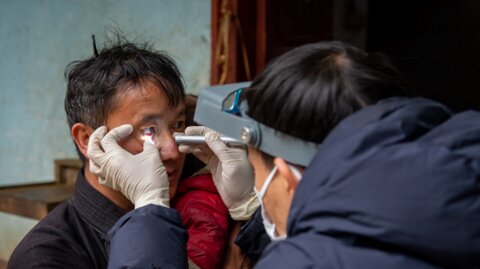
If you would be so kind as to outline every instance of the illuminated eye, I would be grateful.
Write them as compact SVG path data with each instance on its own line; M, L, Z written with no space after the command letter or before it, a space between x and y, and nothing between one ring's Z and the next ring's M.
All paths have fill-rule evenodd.
M154 127L150 127L142 129L143 134L142 139L142 140L146 141L150 141L153 145L154 143L155 145L154 140L156 136L156 131Z
M153 127L147 127L149 128L144 128L143 130L143 134L146 136L152 136L156 134L155 128Z

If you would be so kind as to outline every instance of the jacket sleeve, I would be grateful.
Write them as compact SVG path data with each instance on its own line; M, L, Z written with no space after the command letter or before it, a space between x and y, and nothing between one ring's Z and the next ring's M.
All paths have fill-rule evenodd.
M156 205L148 205L130 212L121 218L108 233L109 255L109 261L108 268L188 268L186 246L188 235L182 225L180 217L176 210Z
M270 240L264 228L262 219L260 211L260 208L258 208L255 213L249 221L242 226L240 231L235 241L235 243L250 260L252 263L256 263L264 250L270 242Z
M199 268L206 269L220 268L224 260L226 248L228 244L230 223L229 212L218 193L210 175L204 175L186 179L179 183L178 194L171 205L179 212L183 224L189 235L189 239L187 243L187 250L188 256Z
M303 234L272 243L265 250L254 269L268 269L272 268L281 269L287 269L294 268L298 269L307 268L379 268L400 269L405 268L428 269L438 269L439 267L431 264L420 259L403 259L394 253L390 253L384 249L370 248L363 248L343 242L339 240L326 236L315 234ZM391 258L386 258L386 256L391 256Z

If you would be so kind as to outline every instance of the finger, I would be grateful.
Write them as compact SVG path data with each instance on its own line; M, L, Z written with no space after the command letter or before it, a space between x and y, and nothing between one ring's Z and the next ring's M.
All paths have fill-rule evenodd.
M159 160L161 163L161 159L159 149L153 144L149 141L144 141L143 146L143 151L139 154L135 156L141 162L150 162L157 163Z
M179 147L179 151L183 153L191 153L201 161L206 164L207 164L210 159L215 155L206 145L202 145L194 147L192 147L189 145L180 145Z
M178 147L178 151L180 151L182 153L189 153L196 154L202 152L202 149L200 148L195 147L191 147L187 145L181 145L179 146Z
M229 147L220 138L220 134L215 132L207 132L205 135L205 140L210 149L222 160L221 156L229 151Z
M94 159L98 156L104 153L102 149L101 150L100 142L101 140L104 136L107 131L107 130L106 126L101 126L95 130L89 138L87 151L87 155L90 159Z
M109 186L110 187L108 183L104 178L106 178L105 176L105 172L102 168L101 166L97 165L98 164L93 161L95 160L89 159L89 169L91 173L97 176L98 176L98 182L103 185Z
M101 166L94 162L94 160L90 159L89 160L89 169L91 173L98 176L102 176L102 171Z
M103 185L106 185L106 180L104 178L100 177L98 177L98 182Z
M104 137L101 141L101 144L105 152L110 151L121 149L124 150L119 146L118 141L125 137L126 137L132 133L133 129L133 128L130 124L126 124L115 128L109 131Z
M196 144L198 145L188 144L182 144L178 147L180 152L185 153L192 153L201 151L207 149L207 147L206 145Z
M197 135L204 136L206 132L210 132L214 131L210 129L203 126L190 126L185 129L185 134L190 135Z
M178 135L185 135L185 133L183 132L173 132L172 136L174 137Z
M181 153L192 153L194 151L196 147L193 147L189 145L179 145L178 148Z
M154 151L158 152L158 149L155 144L152 140L145 140L143 144L143 152L147 152Z
M113 180L108 180L106 177L102 176L98 176L98 182L103 185L109 188L114 189L115 189L113 184L116 183L111 181Z

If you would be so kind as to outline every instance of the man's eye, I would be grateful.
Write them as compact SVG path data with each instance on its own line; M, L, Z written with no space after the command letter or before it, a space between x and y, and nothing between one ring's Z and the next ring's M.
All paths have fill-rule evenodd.
M151 136L155 135L156 134L156 130L155 127L146 127L148 128L143 128L142 130L144 135Z

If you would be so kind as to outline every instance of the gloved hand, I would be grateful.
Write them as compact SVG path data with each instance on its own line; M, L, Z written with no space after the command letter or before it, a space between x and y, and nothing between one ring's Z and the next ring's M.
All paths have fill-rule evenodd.
M246 149L240 146L230 146L225 144L220 138L220 134L208 128L199 126L192 126L185 129L185 134L190 135L198 135L205 136L207 145L179 145L179 151L193 154L208 166L212 174L214 182L222 199L229 210L231 217L236 220L248 220L258 207L259 203L254 191L254 177L252 167L248 160Z
M89 158L90 171L99 177L99 182L113 189L121 192L138 208L148 204L155 204L169 207L169 184L167 172L165 167L161 161L158 150L153 143L145 140L143 152L133 155L128 152L116 142L129 135L133 129L131 125L126 124L113 129L108 134L105 126L100 127L90 136L88 146L87 154Z

